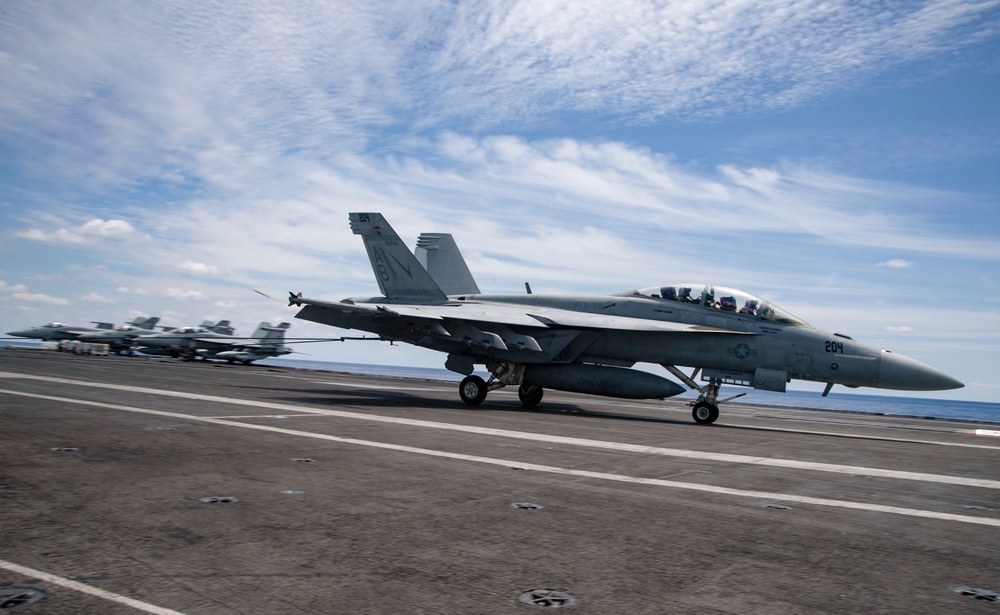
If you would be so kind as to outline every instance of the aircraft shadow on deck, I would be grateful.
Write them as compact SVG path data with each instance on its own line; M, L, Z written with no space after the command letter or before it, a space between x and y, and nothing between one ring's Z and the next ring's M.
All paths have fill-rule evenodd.
M347 405L375 408L413 408L447 410L460 410L471 413L502 412L512 412L528 414L584 416L590 418L675 425L693 426L690 421L662 417L653 417L589 410L572 403L554 402L530 408L515 400L507 401L493 399L473 408L459 400L446 400L424 397L403 391L342 389L276 389L272 387L243 387L274 392L285 391L296 395L270 397L271 401L306 405L339 407ZM302 396L315 393L315 397Z
M458 410L471 413L508 412L542 415L558 415L638 423L649 423L680 426L696 429L722 429L764 433L787 432L787 428L778 429L764 426L732 425L716 423L709 427L696 424L684 419L644 416L602 411L589 410L576 404L563 402L551 402L532 408L526 407L516 400L506 401L492 399L479 406L471 407L458 400L438 399L421 396L403 391L343 389L333 390L324 388L310 389L276 389L272 387L240 387L272 392L284 391L295 395L270 397L273 402L329 407L339 409L346 405L373 408L414 408L438 410ZM816 433L810 435L834 438L857 438L852 434ZM305 397L312 393L314 397Z

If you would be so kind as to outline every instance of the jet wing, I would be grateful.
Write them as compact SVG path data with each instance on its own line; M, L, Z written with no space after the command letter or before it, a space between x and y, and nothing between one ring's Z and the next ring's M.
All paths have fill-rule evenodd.
M561 310L548 309L543 313L530 313L531 316L549 327L595 329L608 329L634 331L696 333L746 333L741 331L707 326L639 318L635 318Z
M332 302L294 296L290 300L291 304L310 305L349 313L379 315L386 317L405 317L426 321L436 321L451 320L525 327L606 330L694 333L747 333L728 329L648 319L597 314L552 308L499 303L453 302L422 305L412 304L359 304L351 302Z
M240 343L229 340L225 340L217 338L190 338L201 344L209 346L231 346L240 345Z

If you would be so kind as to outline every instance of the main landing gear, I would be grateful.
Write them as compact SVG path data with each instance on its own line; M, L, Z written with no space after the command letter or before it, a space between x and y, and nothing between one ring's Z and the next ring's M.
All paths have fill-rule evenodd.
M492 376L488 383L475 374L464 378L459 387L459 393L461 398L466 404L474 406L483 403L489 391L506 386L503 382ZM528 407L536 407L543 398L544 392L543 387L521 383L518 388L518 397L522 404Z
M482 403L485 399L488 392L509 385L518 384L518 397L522 404L528 407L537 406L543 398L544 390L541 386L530 385L523 382L525 364L501 363L490 363L486 365L491 371L489 382L476 375L470 375L463 379L459 387L459 393L461 398L466 404L474 406Z
M486 383L481 377L474 375L470 375L463 379L459 387L459 393L461 398L466 404L475 406L481 404L485 399L489 390Z

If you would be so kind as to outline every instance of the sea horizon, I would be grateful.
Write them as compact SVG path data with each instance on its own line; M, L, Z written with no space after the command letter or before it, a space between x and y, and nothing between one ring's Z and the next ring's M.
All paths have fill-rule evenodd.
M867 394L833 390L826 398L818 391L789 390L785 393L764 391L735 386L725 387L722 397L744 393L744 396L726 403L745 405L758 405L821 410L839 412L967 421L1000 423L1000 403ZM290 359L282 358L261 359L257 364L262 365L406 378L412 378L459 383L464 376L443 368L421 367ZM689 391L672 399L693 399L698 393Z

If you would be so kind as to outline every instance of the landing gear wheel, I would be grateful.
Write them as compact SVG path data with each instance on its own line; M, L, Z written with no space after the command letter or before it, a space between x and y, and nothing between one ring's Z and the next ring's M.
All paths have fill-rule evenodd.
M522 404L528 407L534 407L541 401L545 390L539 386L525 384L521 384L518 389L518 396Z
M719 416L719 410L717 406L704 402L699 402L693 407L692 415L695 422L701 424L710 424L715 422Z
M462 380L459 389L460 397L466 404L475 406L480 404L485 400L488 391L484 380L480 376L471 375Z

